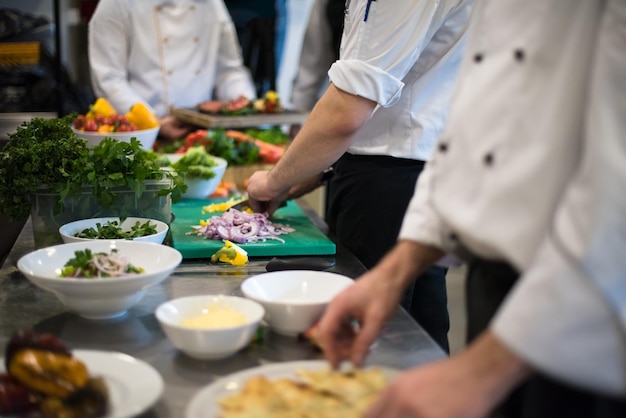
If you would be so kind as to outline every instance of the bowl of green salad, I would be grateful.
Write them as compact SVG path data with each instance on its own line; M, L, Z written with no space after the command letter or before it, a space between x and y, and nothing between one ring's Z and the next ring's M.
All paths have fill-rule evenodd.
M161 160L163 165L174 170L184 178L184 182L187 186L186 192L181 193L183 197L189 199L206 199L215 191L222 179L226 170L228 163L225 159L208 154L204 147L192 147L183 154L163 154Z
M34 285L55 294L67 309L89 319L107 319L123 316L144 297L147 289L167 279L183 259L179 251L171 247L154 243L123 240L92 240L87 242L78 242L56 245L37 250L25 255L18 260L17 266L20 272Z
M58 229L64 243L81 242L96 240L129 240L162 244L170 227L164 222L153 219L134 217L103 217L97 218L84 219L64 224Z

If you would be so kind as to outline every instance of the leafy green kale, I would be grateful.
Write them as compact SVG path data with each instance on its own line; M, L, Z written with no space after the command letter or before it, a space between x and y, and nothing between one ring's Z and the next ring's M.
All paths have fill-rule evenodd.
M233 139L226 136L226 130L222 128L211 130L207 134L210 140L206 148L207 152L212 155L225 159L229 165L237 166L253 164L257 163L260 159L259 154L259 148L254 143L244 141L238 142Z
M283 132L281 128L276 126L266 129L248 129L244 132L248 135L252 137L271 144L277 145L286 144L290 142L289 135Z

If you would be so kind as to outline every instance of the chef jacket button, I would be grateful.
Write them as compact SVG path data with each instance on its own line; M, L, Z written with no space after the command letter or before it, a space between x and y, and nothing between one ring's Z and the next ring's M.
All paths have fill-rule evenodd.
M516 49L514 52L514 56L517 61L523 61L525 57L525 53L524 50L520 49Z
M197 75L199 75L201 71L200 70L196 70L195 73Z
M438 146L439 151L443 153L445 153L448 149L448 144L446 143L440 143Z
M193 10L191 11L195 10L195 6L193 5L191 5L190 8L190 10Z
M198 38L197 36L193 38L193 41L197 43L198 41L199 43L199 36Z
M474 61L478 63L480 63L483 59L483 54L481 53L476 53L474 56Z
M484 156L484 161L485 165L490 166L492 165L494 161L494 157L492 153L489 153Z
M159 12L162 10L162 6L156 6L155 9L158 13Z
M169 42L169 38L168 37L164 37L166 38L163 38L163 43L168 43Z
M168 70L167 73L168 76L170 76L174 73L173 72L172 70Z

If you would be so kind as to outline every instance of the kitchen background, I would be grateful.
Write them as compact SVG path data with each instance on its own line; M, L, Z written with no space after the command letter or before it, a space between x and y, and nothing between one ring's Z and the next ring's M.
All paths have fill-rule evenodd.
M9 8L46 19L50 22L22 40L40 42L44 48L51 53L47 67L35 72L38 78L52 77L50 82L54 83L58 77L55 59L59 58L62 65L62 72L68 79L60 79L65 85L65 94L64 107L79 106L87 106L92 100L87 57L87 21L98 0L0 0L0 9ZM42 101L46 101L47 93L44 82L39 91L27 93L26 88L32 88L32 83L24 85L24 68L16 67L5 67L0 64L0 149L8 139L7 132L14 132L16 127L23 121L32 117L33 109L24 108L25 105L34 106L29 96L38 96ZM282 100L287 103L291 90L291 84L295 74L303 35L311 5L314 0L287 0L287 24L283 59L278 70L277 90ZM462 349L465 334L464 293L464 268L450 269L447 277L450 313L451 317L450 346L453 353ZM0 265L5 252L9 250L17 233L21 230L24 222L11 222L0 214L0 226L4 233L0 241ZM51 102L49 97L44 110L36 113L43 117L55 117L59 103ZM0 38L0 53L3 46ZM54 31L58 24L59 32Z

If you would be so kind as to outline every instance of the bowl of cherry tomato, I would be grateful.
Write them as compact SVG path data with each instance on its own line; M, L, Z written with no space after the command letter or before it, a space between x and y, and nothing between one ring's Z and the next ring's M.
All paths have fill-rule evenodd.
M78 115L73 124L72 129L77 136L86 140L88 146L96 146L105 138L111 138L123 142L129 142L133 136L141 143L144 149L152 149L158 135L160 125L153 128L139 130L124 115L116 114L108 117L97 115L92 118L86 118L85 115Z

